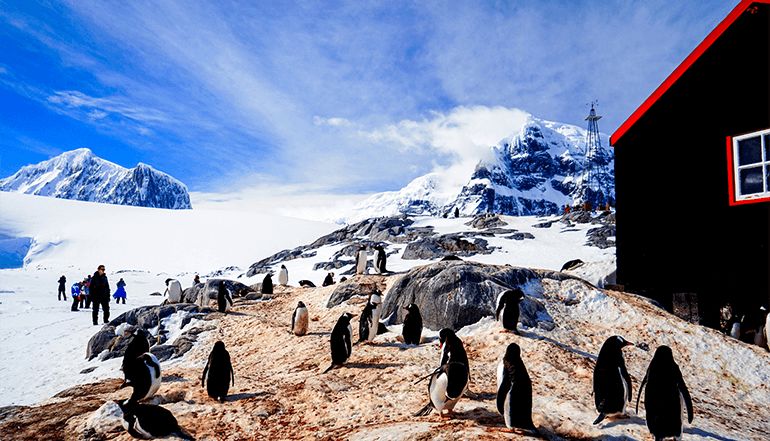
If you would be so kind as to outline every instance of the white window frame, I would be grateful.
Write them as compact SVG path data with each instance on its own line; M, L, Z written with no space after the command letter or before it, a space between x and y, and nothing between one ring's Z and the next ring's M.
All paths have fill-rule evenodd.
M766 154L766 142L765 144L766 135L770 136L770 129L766 129L760 131L732 137L733 172L735 195L736 202L758 199L765 199L770 198L770 193L767 180L767 174L770 169L770 159ZM746 195L741 194L740 183L740 171L749 168L753 168L758 166L762 166L763 187L764 191L760 193L753 193ZM760 137L761 162L747 165L739 166L738 146L738 142L746 139Z

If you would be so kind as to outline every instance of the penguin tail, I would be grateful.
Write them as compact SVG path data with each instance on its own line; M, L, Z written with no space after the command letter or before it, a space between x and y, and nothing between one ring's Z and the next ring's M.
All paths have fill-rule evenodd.
M195 441L195 438L187 432L181 428L179 428L177 432L175 434L178 438L189 441Z
M606 416L606 414L604 413L600 413L598 417L596 419L592 424L595 425L599 424L602 420L603 421Z
M426 416L430 414L433 408L432 404L430 402L427 404L417 412L414 415L415 417Z

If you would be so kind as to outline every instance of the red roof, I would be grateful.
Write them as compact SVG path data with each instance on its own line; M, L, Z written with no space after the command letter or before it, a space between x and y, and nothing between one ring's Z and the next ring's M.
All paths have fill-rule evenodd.
M659 98L665 94L668 90L712 45L746 10L754 4L770 4L770 0L742 0L728 15L692 52L643 103L640 107L636 109L626 121L614 132L610 138L610 145L617 143L624 135L655 103Z

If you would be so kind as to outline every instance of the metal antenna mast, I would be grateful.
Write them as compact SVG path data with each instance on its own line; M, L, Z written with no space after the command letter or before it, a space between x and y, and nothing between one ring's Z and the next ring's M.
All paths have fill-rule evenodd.
M586 138L585 161L584 165L585 175L583 183L584 187L583 195L585 201L592 202L596 204L603 204L610 201L608 199L610 196L606 184L602 182L609 175L604 158L598 126L598 120L603 117L596 114L595 108L598 103L593 100L589 114L585 119L588 123Z

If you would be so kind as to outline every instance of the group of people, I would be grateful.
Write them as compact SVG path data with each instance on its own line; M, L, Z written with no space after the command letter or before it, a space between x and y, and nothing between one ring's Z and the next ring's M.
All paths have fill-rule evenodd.
M92 308L92 317L94 325L98 325L98 317L99 309L102 308L104 324L108 323L109 319L110 287L105 271L104 265L99 265L96 271L93 275L89 275L82 280L75 283L71 286L71 292L72 302L71 311L78 311L82 308L85 309ZM113 296L118 304L126 301L125 281L121 278L117 284L117 288ZM57 301L66 300L66 286L67 280L65 275L62 275L58 281L58 294Z

